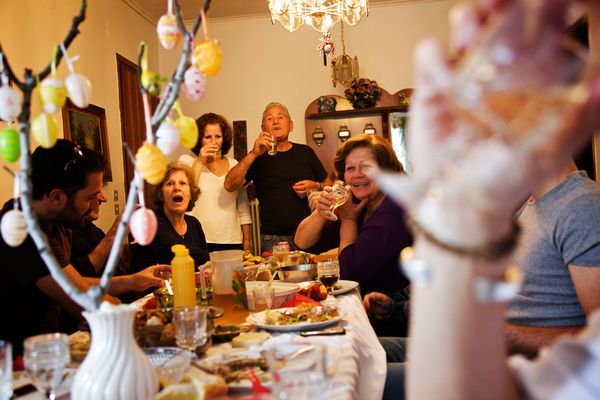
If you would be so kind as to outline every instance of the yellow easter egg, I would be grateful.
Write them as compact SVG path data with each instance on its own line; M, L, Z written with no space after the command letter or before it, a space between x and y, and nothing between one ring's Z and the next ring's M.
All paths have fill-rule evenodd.
M197 125L194 119L190 117L186 116L180 116L175 122L175 124L179 130L180 134L180 143L185 147L189 149L193 148L196 144L198 140L199 133Z
M58 130L56 122L53 117L45 113L42 113L32 121L31 128L33 135L36 140L41 146L45 148L49 148L53 147L56 142Z
M155 185L159 184L163 178L166 172L167 161L166 158L156 145L145 143L137 152L136 157L136 166L145 180L149 183Z
M14 162L18 160L20 156L20 149L19 134L15 129L11 128L6 128L0 132L0 154L6 161L10 162Z
M61 81L51 76L43 81L40 88L40 93L42 100L44 110L48 113L55 113L62 108L66 101L67 93L65 86Z
M194 48L193 57L194 63L201 72L208 76L215 76L220 71L222 60L222 52L220 46L216 40L203 40Z

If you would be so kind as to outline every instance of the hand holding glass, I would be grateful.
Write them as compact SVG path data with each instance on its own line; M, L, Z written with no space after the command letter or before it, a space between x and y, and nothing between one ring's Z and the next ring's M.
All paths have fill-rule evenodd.
M39 392L43 392L47 399L54 400L56 396L55 391L63 380L65 366L70 362L70 354L67 335L59 333L52 333L29 337L24 342L24 360L25 368L34 385Z
M350 198L350 194L346 187L345 182L338 180L333 183L333 185L331 188L331 193L333 196L333 201L330 210L321 213L328 219L332 221L337 221L338 219L337 215L334 212L336 208L344 204Z
M333 295L333 288L339 279L340 273L338 260L326 260L317 262L317 272L319 280L327 289L328 294L326 299L323 303L335 303L335 299Z

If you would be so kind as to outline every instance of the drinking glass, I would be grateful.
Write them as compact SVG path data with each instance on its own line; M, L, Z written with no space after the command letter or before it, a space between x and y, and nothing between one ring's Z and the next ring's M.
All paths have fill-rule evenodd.
M13 393L12 388L12 348L11 343L1 340L0 341L0 400L8 400L11 398Z
M277 141L274 135L270 133L271 138L273 142L268 151L268 154L271 155L276 155L278 151L277 150Z
M259 312L263 311L267 309L271 309L273 305L275 291L273 286L270 284L265 285L255 286L252 290L252 297L249 303L249 310L252 311Z
M337 215L334 212L336 208L344 204L350 198L350 194L344 182L339 180L337 180L333 183L332 188L333 202L331 206L329 211L323 212L324 216L328 219L332 221L337 221L338 219Z
M335 299L333 295L333 288L339 279L340 273L338 260L326 260L317 262L317 272L319 281L327 288L327 297L323 303L330 304L335 303Z
M297 343L286 343L272 348L265 353L273 378L272 392L275 399L297 400L314 399L325 399L327 394L328 382L325 365L325 350L323 346Z
M516 1L507 8L505 17L493 19L480 35L477 42L467 53L459 64L452 92L454 102L463 117L486 136L494 136L507 140L517 136L524 136L547 131L544 127L556 125L565 114L581 100L581 91L577 83L582 82L586 69L586 53L580 45L564 35L563 26L551 18L543 19L524 1Z
M70 361L70 354L67 335L60 333L52 333L29 337L24 342L24 362L25 368L34 385L38 391L44 393L46 399L54 400L56 396L55 391L63 380L65 367Z
M204 345L208 339L209 335L207 332L207 320L208 308L195 306L187 308L176 308L173 312L173 322L176 342L178 346L195 353L197 347Z
M273 256L278 265L279 268L283 266L284 265L286 260L290 253L290 247L288 243L286 242L281 242L274 246L273 245L272 254Z

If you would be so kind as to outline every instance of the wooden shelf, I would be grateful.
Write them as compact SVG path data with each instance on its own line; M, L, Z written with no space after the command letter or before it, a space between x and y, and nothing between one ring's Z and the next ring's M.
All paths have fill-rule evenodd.
M358 116L372 114L378 114L394 112L406 112L408 109L404 106L390 106L388 107L378 107L337 111L316 113L312 113L305 115L306 119L312 119L310 120L321 119L325 119L347 117Z

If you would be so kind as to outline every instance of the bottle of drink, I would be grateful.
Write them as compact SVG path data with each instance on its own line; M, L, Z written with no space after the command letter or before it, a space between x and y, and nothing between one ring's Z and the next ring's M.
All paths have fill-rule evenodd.
M196 305L196 294L194 270L194 259L189 255L189 251L184 245L178 244L171 247L171 249L175 255L171 262L174 299L174 308L187 307L192 307Z

